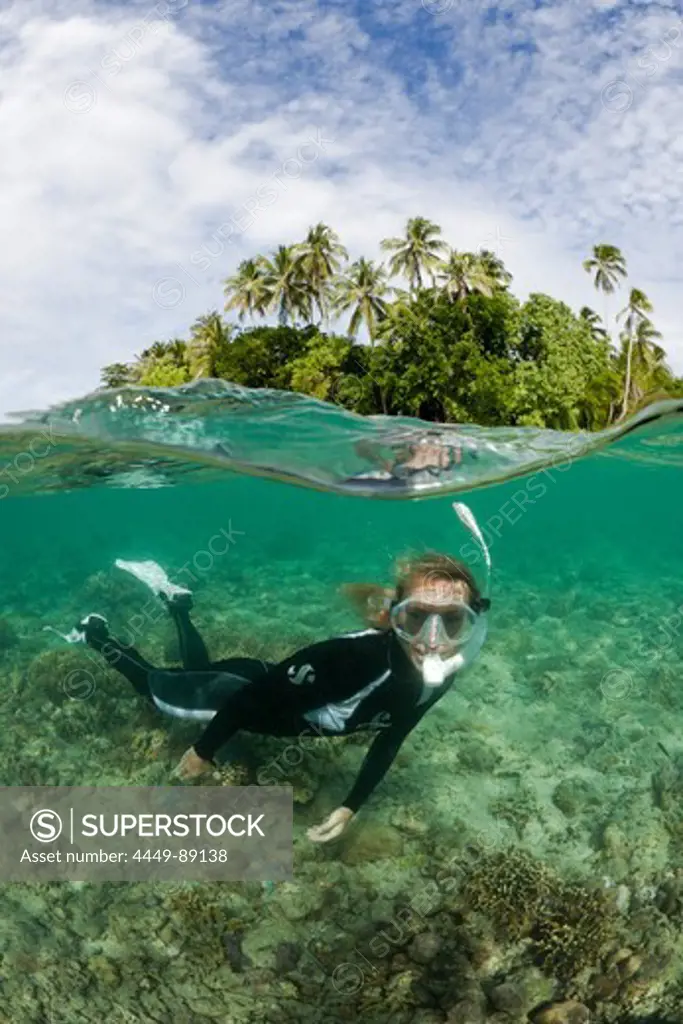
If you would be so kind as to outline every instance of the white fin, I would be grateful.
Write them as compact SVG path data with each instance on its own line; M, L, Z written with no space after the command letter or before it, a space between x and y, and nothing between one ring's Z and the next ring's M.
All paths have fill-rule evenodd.
M187 588L181 587L172 583L163 569L159 564L151 560L136 562L117 559L115 565L122 570L131 574L150 589L157 595L162 594L169 598L179 594L189 594L192 592Z
M86 638L84 632L74 628L67 634L62 633L54 627L50 626L44 626L42 631L49 631L55 634L66 642L71 644L78 643L84 643Z

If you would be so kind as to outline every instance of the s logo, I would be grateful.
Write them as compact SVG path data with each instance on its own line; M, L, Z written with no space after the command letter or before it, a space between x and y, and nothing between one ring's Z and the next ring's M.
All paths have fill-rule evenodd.
M53 842L59 837L62 831L62 822L60 816L54 811L50 809L42 809L37 811L32 815L29 826L31 833L35 839L41 842Z
M298 668L294 665L290 666L288 670L288 676L291 682L296 685L300 685L304 683L311 683L315 681L316 674L314 669L309 663Z

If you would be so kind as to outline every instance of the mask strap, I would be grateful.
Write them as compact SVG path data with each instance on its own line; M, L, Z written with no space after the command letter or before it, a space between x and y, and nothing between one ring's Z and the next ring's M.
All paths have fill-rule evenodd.
M489 549L485 541L474 515L469 507L465 503L459 502L454 502L452 506L460 520L473 536L483 555L486 567L486 572L483 596L488 598L490 593L491 573L492 564Z

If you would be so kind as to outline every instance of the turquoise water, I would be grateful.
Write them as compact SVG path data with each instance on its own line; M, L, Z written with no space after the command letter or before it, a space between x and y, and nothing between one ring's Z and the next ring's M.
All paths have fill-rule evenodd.
M396 557L425 547L477 559L451 507L454 495L470 504L490 545L493 564L491 632L479 660L406 742L388 775L344 839L328 848L311 845L304 832L336 807L357 770L368 740L354 736L318 753L314 741L288 779L295 795L295 881L273 885L6 885L2 893L0 1022L81 1021L229 1022L342 1021L522 1021L545 1000L581 1002L595 1021L683 1021L683 881L683 694L680 682L683 628L680 422L673 403L655 410L659 418L625 434L580 439L539 431L459 429L480 454L419 491L346 493L351 475L367 470L352 447L360 437L391 443L397 423L365 421L293 396L211 393L205 387L148 395L75 403L1 432L4 491L0 505L0 702L3 785L163 785L197 729L152 715L121 678L43 627L67 631L87 611L105 614L116 633L137 622L148 593L113 566L114 559L154 558L195 591L195 620L216 659L235 653L271 657L362 624L338 588L346 582L390 583ZM561 883L582 886L560 910L545 902L529 927L520 927L540 863ZM178 663L170 623L159 618L137 624L140 648L156 664ZM249 736L235 782L251 778L280 742ZM584 951L578 958L564 946L552 958L540 938L550 921ZM599 943L588 924L593 892L609 925ZM401 429L416 436L427 425L401 421ZM501 911L508 894L514 920Z

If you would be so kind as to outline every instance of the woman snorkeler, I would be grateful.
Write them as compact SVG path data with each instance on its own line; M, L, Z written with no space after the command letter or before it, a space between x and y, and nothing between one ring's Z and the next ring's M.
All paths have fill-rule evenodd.
M276 737L345 735L360 731L377 732L347 798L322 824L307 831L311 841L326 842L339 836L385 775L407 735L452 686L456 675L474 661L485 641L489 605L490 555L471 511L459 502L452 506L480 546L486 565L486 583L481 590L467 566L442 554L426 554L410 560L400 570L393 590L366 585L347 588L373 627L319 642L298 651L277 664L237 657L211 663L202 638L190 620L191 592L173 584L155 562L117 562L118 566L144 582L165 602L178 631L183 667L162 670L149 663L140 653L111 636L106 619L91 613L64 639L86 643L127 679L144 699L171 716L209 722L198 740L186 751L174 773L183 780L197 777L214 766L216 753L240 730Z
M427 430L420 434L401 432L384 433L381 440L365 438L358 441L354 446L356 455L373 468L359 472L343 481L345 490L378 492L389 491L403 492L430 489L446 480L465 482L465 464L480 457L479 448L485 449L490 447L487 442L475 442L472 438L458 435L451 430Z

